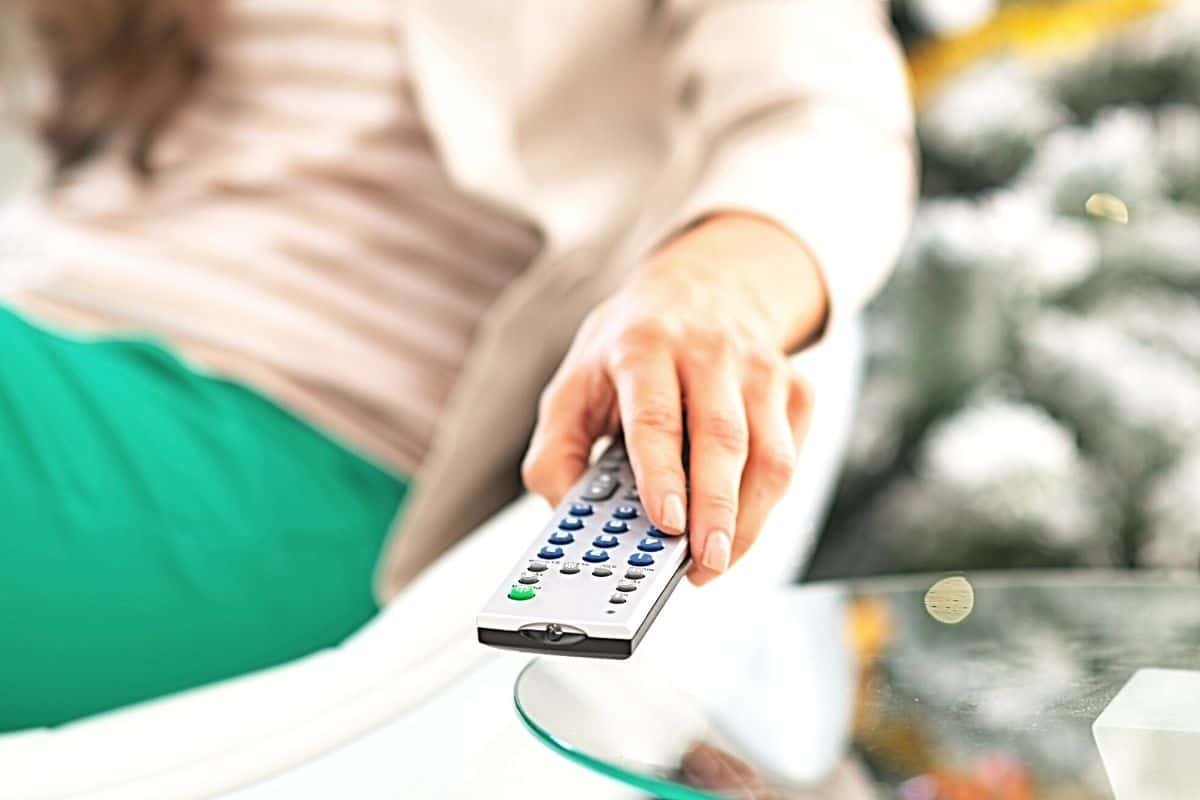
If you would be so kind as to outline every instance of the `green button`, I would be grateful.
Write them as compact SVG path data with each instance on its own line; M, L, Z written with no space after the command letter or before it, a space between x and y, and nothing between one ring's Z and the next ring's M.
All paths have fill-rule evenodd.
M535 592L533 588L529 586L513 586L507 596L511 599L521 601L530 599L534 597Z

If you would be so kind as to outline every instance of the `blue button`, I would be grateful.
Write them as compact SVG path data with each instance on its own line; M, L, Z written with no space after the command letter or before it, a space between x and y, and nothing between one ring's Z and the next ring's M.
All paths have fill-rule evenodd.
M661 550L665 547L663 543L660 539L654 538L645 538L638 542L638 549L647 552L656 552Z
M645 567L653 564L654 560L653 557L645 553L637 552L630 555L628 559L628 563L633 566L640 567Z
M651 525L647 531L648 536L657 537L667 537L668 534L656 528L655 526Z
M611 533L615 534L628 532L629 528L627 523L621 520L615 519L605 523L603 530L607 533Z
M538 553L538 557L544 559L556 559L562 557L564 553L563 549L561 547L553 546L543 546Z
M606 561L609 557L607 551L594 549L585 552L582 558L586 561L594 563Z
M616 547L619 543L618 537L611 535L600 535L594 539L593 544L595 547L606 548Z
M639 515L636 507L629 505L622 505L613 510L613 516L623 520L634 519Z
M552 545L570 545L574 540L574 536L568 532L556 532L551 534L548 540Z
M587 503L572 503L569 509L569 513L573 516L579 517L591 515L593 512L593 507Z
M580 520L573 517L566 517L561 520L558 526L561 530L572 531L579 530L584 527L584 523Z

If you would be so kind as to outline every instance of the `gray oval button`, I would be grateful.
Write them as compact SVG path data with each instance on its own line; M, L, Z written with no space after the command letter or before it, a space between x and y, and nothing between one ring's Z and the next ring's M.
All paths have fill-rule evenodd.
M537 584L540 580L534 576L522 576L518 581L520 584L529 585Z
M631 592L637 589L637 584L629 581L623 581L617 585L616 589L620 592Z
M627 598L621 594L615 594L611 596L609 602L612 604L623 604L627 602Z

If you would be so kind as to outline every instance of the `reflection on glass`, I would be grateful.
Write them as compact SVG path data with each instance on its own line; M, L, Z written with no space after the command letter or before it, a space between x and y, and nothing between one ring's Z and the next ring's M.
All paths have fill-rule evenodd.
M602 663L568 659L535 661L517 686L517 705L538 736L572 758L662 798L745 797L801 800L1111 800L1113 792L1092 732L1093 723L1140 668L1200 671L1200 583L1151 578L1073 575L977 575L937 582L922 576L792 589L725 597L702 615L680 615L681 626L658 628L630 662ZM947 611L961 618L951 625L941 618Z
M939 580L928 591L925 596L925 607L931 617L944 624L958 624L969 616L974 606L974 593L970 582L964 577L957 576Z

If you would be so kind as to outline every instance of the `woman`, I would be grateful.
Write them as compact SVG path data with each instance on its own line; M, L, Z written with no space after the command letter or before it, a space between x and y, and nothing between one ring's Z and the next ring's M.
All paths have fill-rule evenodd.
M809 400L784 358L853 314L883 279L905 226L911 187L909 116L899 59L876 2L678 4L627 2L482 3L463 0L235 0L217 5L165 0L28 3L59 88L43 132L60 159L59 178L37 222L42 251L27 264L39 277L4 300L0 362L4 558L0 560L1 730L56 723L292 659L343 639L424 566L516 492L517 467L547 378L523 472L529 487L556 502L582 469L592 441L622 425L650 519L672 534L689 529L697 583L718 576L751 545L767 511L786 487ZM680 460L683 433L690 438L690 464Z

